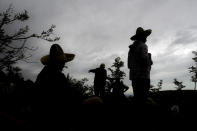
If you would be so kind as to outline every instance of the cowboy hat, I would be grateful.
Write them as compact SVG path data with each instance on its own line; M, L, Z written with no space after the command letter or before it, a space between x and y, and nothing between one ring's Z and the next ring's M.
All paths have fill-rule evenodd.
M152 30L151 29L145 30L141 27L138 27L136 31L136 34L129 39L134 40L138 40L140 38L145 38L149 36L151 34Z
M60 46L61 45L55 44L53 44L50 49L50 51L49 55L43 56L40 60L43 65L48 65L50 63L55 63L68 62L73 60L75 56L75 54L64 53L63 50Z

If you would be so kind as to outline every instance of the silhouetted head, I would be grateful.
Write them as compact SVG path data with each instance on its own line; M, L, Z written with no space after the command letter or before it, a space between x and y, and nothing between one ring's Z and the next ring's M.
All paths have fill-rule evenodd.
M152 33L152 30L151 29L145 30L141 27L138 27L136 31L136 34L130 38L131 40L136 41L134 40L139 40L145 42L146 42L146 38Z
M100 68L105 68L105 64L103 63L101 63Z
M43 56L40 60L43 65L53 66L55 69L62 70L66 62L72 61L74 59L75 55L73 54L64 53L63 49L59 46L61 45L55 44L53 44L50 49L50 51L49 55Z
M86 99L81 103L84 104L91 104L95 105L100 104L104 104L103 100L99 97L97 96L93 96L91 97Z

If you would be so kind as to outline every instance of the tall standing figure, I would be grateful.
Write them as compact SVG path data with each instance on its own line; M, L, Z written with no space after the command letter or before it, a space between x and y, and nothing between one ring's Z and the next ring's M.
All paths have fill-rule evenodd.
M151 29L145 30L141 27L138 27L136 31L136 34L130 38L133 42L134 41L129 47L130 49L128 55L128 67L130 70L130 79L132 82L133 91L135 100L138 102L143 103L146 101L147 97L150 87L150 75L151 65L153 64L151 56L151 53L148 53L148 47L146 44L147 37L151 34L152 30Z
M103 63L102 63L99 68L89 70L89 72L95 73L94 84L94 92L96 96L100 96L100 97L104 96L105 92L105 87L107 76L107 72L105 68L105 64Z

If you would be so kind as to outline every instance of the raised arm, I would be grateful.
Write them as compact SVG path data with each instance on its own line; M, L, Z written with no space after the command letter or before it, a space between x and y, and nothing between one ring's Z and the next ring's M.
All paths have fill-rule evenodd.
M91 73L89 72L95 73L96 71L96 69L91 69L87 72Z

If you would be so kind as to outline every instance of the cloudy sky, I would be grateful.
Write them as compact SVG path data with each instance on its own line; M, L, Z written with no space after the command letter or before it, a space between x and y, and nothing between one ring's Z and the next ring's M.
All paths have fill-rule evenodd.
M125 66L123 69L126 73L127 76L124 81L125 84L130 85L130 82L128 76L127 62L128 46L133 43L129 38L135 34L136 28L140 26L146 29L152 29L152 34L148 37L147 44L152 55L154 64L151 73L151 80L153 85L156 85L161 78L164 81L163 90L174 89L173 79L176 78L184 83L187 87L187 89L193 89L194 84L190 82L190 75L188 71L188 67L194 64L191 58L193 57L192 51L197 50L196 42L197 40L197 19L196 15L197 9L197 0L55 0L0 0L0 11L5 10L11 3L16 11L22 11L25 9L29 12L30 18L25 24L29 25L31 33L38 33L45 29L49 28L51 24L56 25L55 33L62 38L58 42L63 48L65 52L77 54L73 62L68 63L69 68L64 71L65 73L69 73L75 78L80 79L86 77L89 79L89 84L92 84L94 75L87 73L89 69L98 67L101 63L105 63L107 68L111 66L115 58L119 56L125 62ZM31 46L39 47L37 51L33 53L32 61L36 63L29 63L19 62L19 66L23 69L23 73L26 79L30 79L35 80L37 75L41 70L43 66L39 61L42 56L49 53L49 50L52 43L49 43L42 40L31 39L27 42Z

